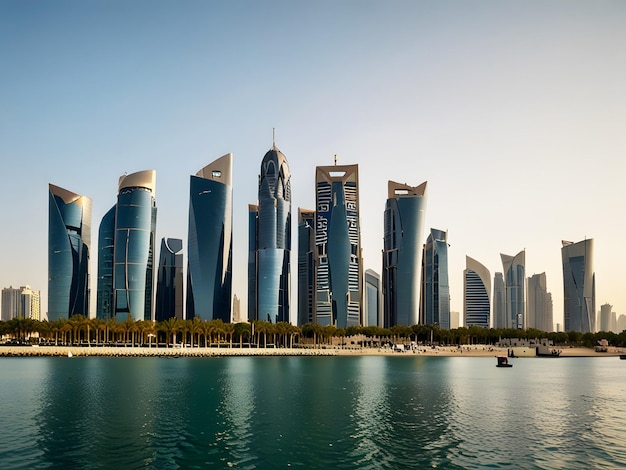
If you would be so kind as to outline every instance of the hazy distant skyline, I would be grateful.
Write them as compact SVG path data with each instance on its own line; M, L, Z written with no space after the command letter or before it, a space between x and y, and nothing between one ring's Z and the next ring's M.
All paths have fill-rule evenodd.
M256 200L260 161L272 145L272 128L276 128L276 145L288 159L292 176L292 210L314 207L315 166L332 165L335 153L340 164L359 164L362 242L365 267L381 273L384 206L388 179L414 186L428 180L429 193L425 226L448 231L451 310L462 313L465 255L480 261L494 274L503 270L500 255L526 250L526 277L545 272L554 303L554 322L563 324L562 240L595 239L596 306L609 302L617 314L626 314L626 293L621 284L626 257L622 239L626 223L619 212L626 203L621 187L626 171L626 53L626 3L622 1L266 1L14 1L0 0L0 145L2 214L0 287L28 285L42 294L42 311L47 311L48 182L93 199L91 270L91 294L97 289L97 226L114 202L121 174L156 169L157 236L187 240L189 175L222 155L233 152L233 293L247 304L247 204ZM296 322L297 253L292 251L292 322ZM293 227L292 242L297 247L297 229Z

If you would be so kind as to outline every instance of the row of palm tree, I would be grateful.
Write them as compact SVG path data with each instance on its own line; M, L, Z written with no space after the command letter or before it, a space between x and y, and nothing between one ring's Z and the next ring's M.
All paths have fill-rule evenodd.
M608 332L590 333L568 332L550 333L532 329L523 330L509 329L487 329L475 326L447 330L435 325L396 326L389 328L382 328L377 326L340 328L309 323L299 327L283 322L274 324L261 321L249 323L226 323L221 320L204 321L197 317L187 320L172 318L161 322L145 321L133 321L130 316L123 322L93 318L76 315L69 318L50 322L16 318L6 322L0 322L0 335L10 337L19 342L25 342L36 333L41 341L51 344L119 344L132 346L141 345L153 346L164 345L168 347L179 344L194 347L227 346L292 347L296 345L308 345L316 347L337 343L347 345L347 338L361 336L356 345L379 346L383 344L414 341L420 344L458 345L471 344L495 345L501 338L538 339L546 338L553 341L555 345L581 345L592 347L601 339L607 339L611 345L621 347L626 346L626 330L619 334Z

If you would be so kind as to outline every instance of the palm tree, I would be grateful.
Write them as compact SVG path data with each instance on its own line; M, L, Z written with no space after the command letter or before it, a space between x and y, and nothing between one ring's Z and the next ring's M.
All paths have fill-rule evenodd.
M196 343L199 348L200 335L203 331L202 320L200 317L194 317L190 322L189 329L191 336L191 346L193 349L194 343L194 336L198 335Z
M168 318L170 319L160 322L158 326L161 330L165 332L166 336L166 346L169 347L169 340L171 337L172 344L176 344L176 334L180 328L180 323L178 319L174 318Z
M223 323L222 327L225 334L229 339L229 348L232 348L232 344L233 334L235 330L234 325L235 324L229 323Z

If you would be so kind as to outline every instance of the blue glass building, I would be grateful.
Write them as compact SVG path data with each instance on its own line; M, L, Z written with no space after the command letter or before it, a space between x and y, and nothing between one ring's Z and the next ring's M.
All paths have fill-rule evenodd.
M427 199L427 181L416 187L389 181L388 186L388 197L385 208L384 219L383 279L384 313L385 328L397 325L411 326L419 323L420 298L422 265L424 222Z
M97 299L96 317L101 320L106 321L114 318L113 307L113 269L115 226L116 204L105 214L99 226L98 249Z
M299 208L298 237L298 326L314 322L314 313L315 305L314 301L315 259L315 211Z
M273 322L290 322L290 268L291 246L291 177L288 163L285 157L274 145L265 155L262 161L259 177L258 198L258 206L251 206L249 221L250 225L249 234L249 283L254 283L254 287L249 287L249 319Z
M54 321L60 318L67 318L77 314L89 317L89 300L90 296L89 279L89 263L91 240L91 223L92 201L88 198L49 183L49 229L48 236L49 240L48 255L48 321Z
M506 306L507 328L520 329L525 329L525 251L523 250L514 256L501 254L503 266L506 298Z
M233 156L229 153L217 159L199 171L195 176L191 176L190 185L188 248L188 264L186 314L187 319L198 317L204 320L220 319L225 322L231 322L232 276L232 160Z
M182 252L183 240L174 238L162 238L158 267L157 272L157 280L155 314L155 321L159 322L172 318L183 319L183 257Z
M506 311L506 292L503 274L498 272L494 274L493 289L493 328L500 329L510 328Z
M595 274L593 268L593 239L586 239L577 243L562 241L562 252L564 295L564 323L565 331L576 331L584 333L595 331Z
M466 255L466 268L463 273L464 277L464 324L466 327L475 326L486 328L490 328L491 307L490 303L491 293L491 279L490 274L486 267L477 261Z
M421 323L429 325L437 324L443 329L450 329L450 291L448 275L448 240L446 231L431 229L424 248L422 283L422 306Z
M380 275L371 269L367 269L365 272L365 285L364 308L365 312L364 317L366 321L364 326L381 326L382 322L382 292Z
M316 168L316 215L315 238L316 247L315 258L315 323L322 325L334 325L339 328L362 325L363 279L363 268L360 238L358 185L358 165L335 165Z

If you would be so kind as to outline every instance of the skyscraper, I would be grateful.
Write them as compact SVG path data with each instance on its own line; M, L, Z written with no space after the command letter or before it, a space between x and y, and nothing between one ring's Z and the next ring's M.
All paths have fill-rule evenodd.
M250 225L249 236L254 238L255 244L250 239L249 266L249 282L255 282L253 297L249 297L247 302L255 304L249 309L250 320L259 320L272 322L290 322L290 267L291 245L291 177L287 159L274 145L265 155L262 161L259 177L258 196L258 204L256 212L250 211Z
M360 237L358 182L358 165L335 165L333 166L317 166L316 171L316 215L315 238L316 247L315 256L315 323L322 325L334 325L339 328L362 325L362 288L363 270Z
M524 329L525 323L525 250L523 250L514 256L501 254L503 266L506 297L507 328Z
M182 239L170 238L163 238L161 244L158 268L157 269L157 283L156 294L155 321L163 321L172 318L183 319L183 256L181 252L183 244Z
M16 288L9 287L2 290L1 321L8 321L15 318L25 319L41 320L40 297L40 291L34 291L29 285Z
M225 322L231 322L232 272L232 153L219 158L200 170L195 176L191 176L190 185L187 292L186 309L186 319L198 317L204 320L220 319Z
M424 222L427 198L427 181L415 187L388 181L388 194L384 215L384 242L382 279L384 302L384 327L391 327L395 325L411 326L419 323L419 315L423 245Z
M464 325L468 327L476 325L485 328L489 328L490 324L491 308L490 304L491 292L491 278L488 269L482 264L466 255L466 268L464 272Z
M156 222L156 206L155 199L156 173L153 169L119 177L117 204L105 214L100 225L98 249L98 284L97 317L103 319L115 318L119 321L125 321L129 316L133 321L152 320L153 275L153 259Z
M314 322L315 296L314 297L315 261L315 211L299 208L298 236L298 326Z
M595 331L595 274L593 270L593 239L586 239L577 243L562 241L562 251L564 294L564 325L565 331L576 331L584 333Z
M429 325L437 324L443 329L450 329L450 290L448 276L448 249L447 232L431 228L424 248L422 282L422 290L420 322Z
M89 263L91 240L91 223L92 201L88 198L49 183L48 282L48 320L54 321L60 318L67 318L77 314L89 317L89 299L90 295L89 280Z
M371 269L367 269L365 272L365 296L364 301L365 309L365 326L382 326L382 291L380 275Z
M504 280L502 273L496 272L494 276L493 291L493 327L499 329L509 328L507 320L506 305L506 292Z
M552 296L547 290L547 282L545 273L540 274L535 274L527 279L527 297L526 320L526 328L534 328L542 331L553 332L553 313Z

